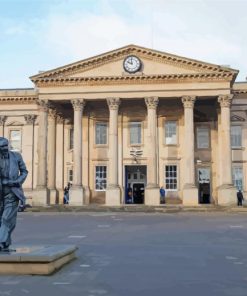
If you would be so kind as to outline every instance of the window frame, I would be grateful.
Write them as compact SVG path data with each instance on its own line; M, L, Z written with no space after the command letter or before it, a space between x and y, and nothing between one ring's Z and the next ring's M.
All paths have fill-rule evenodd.
M73 184L73 180L74 176L73 172L73 168L68 168L67 171L67 183L69 183ZM71 170L72 172L72 180L70 180L71 175L70 174Z
M9 134L8 140L9 138L9 147L10 151L17 152L21 153L22 151L22 143L23 133L22 128L18 128L12 127L10 129L9 127L8 136ZM19 131L20 133L20 150L12 149L11 148L11 132L13 132L14 131Z
M108 122L106 121L101 120L97 120L94 125L94 145L97 147L104 147L108 145ZM96 141L97 134L96 132L96 128L97 124L102 124L102 123L106 125L106 143L104 144L97 144Z
M164 164L164 179L163 177L164 183L164 187L166 191L171 192L178 192L179 190L179 165L176 163L168 163ZM167 166L172 167L170 166L175 166L176 168L176 189L167 188L167 182L166 171L166 167L169 167Z
M107 187L107 180L108 182L107 177L107 169L108 171L107 165L101 164L96 164L94 167L94 190L97 192L105 192ZM97 167L105 167L106 173L106 178L105 176L106 184L105 189L97 189L96 186L97 183L96 180Z
M199 150L210 150L211 148L211 131L210 126L206 125L198 125L195 127L196 131L196 149ZM198 139L199 141L198 133L198 129L207 129L208 133L208 146L206 147L199 147L199 144Z
M178 124L178 120L176 119L165 119L163 122L163 126L164 134L163 132L164 136L163 141L164 145L169 146L178 146L179 142L178 139L178 129L179 125ZM176 141L175 145L174 143L170 143L172 144L167 143L166 130L166 124L169 122L175 122L176 126Z
M231 149L242 149L243 141L243 130L242 125L236 124L231 124L230 129L230 137L231 145ZM232 138L232 128L234 128L235 127L239 127L240 129L240 145L238 146L233 146L232 141L233 143Z
M143 144L143 122L144 121L136 119L138 120L130 120L128 123L128 134L129 134L128 138L129 146L134 147L142 146ZM141 139L140 143L131 143L131 124L134 124L132 123L136 123L140 124L141 138Z
M244 187L244 174L243 165L239 164L234 164L232 167L232 179L234 187L238 190L239 190L239 187L238 188L237 184L235 184L236 179L233 177L235 176L234 171L236 169L241 169L242 173L242 188L240 188L241 191L243 191Z

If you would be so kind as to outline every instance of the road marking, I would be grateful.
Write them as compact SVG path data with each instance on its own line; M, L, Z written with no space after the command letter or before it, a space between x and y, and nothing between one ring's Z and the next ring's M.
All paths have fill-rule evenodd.
M113 220L115 221L122 221L124 220L120 218L116 218L116 219Z
M72 235L68 236L68 238L85 238L88 236L78 235Z
M230 228L243 228L243 225L230 225Z
M30 291L25 289L21 289L21 291L27 294L31 292Z
M98 225L99 228L106 228L110 227L110 225Z
M226 259L229 260L237 260L238 258L231 256L226 256Z
M20 281L7 281L2 283L4 285L16 285L20 283Z
M66 282L53 282L54 285L68 285L72 283Z
M242 262L234 262L234 264L241 265L244 263Z
M87 268L91 266L86 264L81 264L83 265L80 265L80 267Z

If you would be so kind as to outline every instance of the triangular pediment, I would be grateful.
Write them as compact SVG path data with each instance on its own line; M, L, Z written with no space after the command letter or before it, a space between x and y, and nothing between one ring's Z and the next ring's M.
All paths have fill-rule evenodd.
M231 121L234 122L242 122L246 120L242 117L237 115L232 115L231 117Z
M97 79L100 80L104 79L109 80L119 79L118 80L124 79L129 76L133 78L138 77L142 79L153 77L172 78L182 79L186 76L191 77L202 77L206 79L209 77L224 77L230 80L234 80L238 72L237 70L191 59L134 45L128 45L128 46L80 61L32 76L31 80L35 83L40 81L49 83L51 81L77 81ZM136 55L141 61L142 66L139 72L131 74L124 70L123 63L124 59L131 55Z

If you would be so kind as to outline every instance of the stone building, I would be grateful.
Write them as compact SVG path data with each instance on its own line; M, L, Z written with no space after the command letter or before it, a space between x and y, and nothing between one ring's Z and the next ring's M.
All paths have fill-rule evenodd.
M94 203L117 205L128 203L143 203L147 205L160 205L159 186L164 186L168 200L181 200L184 205L194 205L208 203L224 205L236 203L236 189L247 192L247 112L247 82L235 82L239 70L199 61L133 45L129 45L112 51L35 75L30 78L34 84L34 89L0 89L0 135L9 138L12 149L21 152L29 170L29 175L24 185L26 195L31 198L34 205L63 203L63 189L69 181L73 184L70 192L70 205L80 205Z

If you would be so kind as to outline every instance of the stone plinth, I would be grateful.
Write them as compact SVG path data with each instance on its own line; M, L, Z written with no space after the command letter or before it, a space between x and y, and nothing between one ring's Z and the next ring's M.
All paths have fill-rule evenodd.
M52 273L60 268L65 264L69 262L75 258L75 252L77 249L77 247L73 245L46 245L44 246L17 246L12 248L16 250L15 252L0 252L0 274L18 274L41 275L48 275Z
M218 205L236 205L237 203L237 192L236 188L231 185L223 185L218 188Z
M197 187L192 185L187 184L187 185L184 186L183 193L183 202L182 200L183 205L188 206L195 206L199 204L198 191Z
M146 186L145 193L145 205L154 205L156 206L160 205L160 189L158 188L147 188Z
M110 206L117 206L121 205L121 191L120 187L116 187L114 188L107 188L106 193L105 205Z

